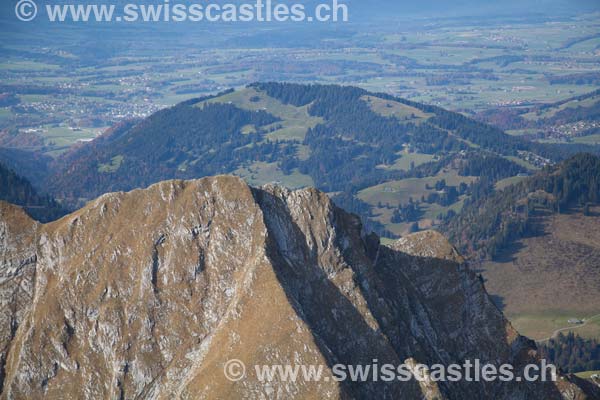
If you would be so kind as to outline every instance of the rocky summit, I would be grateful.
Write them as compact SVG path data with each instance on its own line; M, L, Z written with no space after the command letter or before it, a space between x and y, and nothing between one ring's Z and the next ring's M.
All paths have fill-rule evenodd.
M62 219L45 225L34 222L18 207L0 203L0 390L2 399L292 399L371 399L476 399L589 399L574 378L561 376L556 383L492 382L367 382L307 381L261 383L250 366L268 364L346 365L419 363L448 365L469 359L496 364L509 363L516 367L539 362L534 343L518 334L488 297L482 282L440 234L425 231L402 239L385 247L375 235L364 235L359 218L336 207L325 194L312 189L292 191L274 186L251 188L238 178L223 176L192 181L167 181L133 192L107 194ZM229 359L239 359L249 367L246 378L236 382L225 379L224 366Z

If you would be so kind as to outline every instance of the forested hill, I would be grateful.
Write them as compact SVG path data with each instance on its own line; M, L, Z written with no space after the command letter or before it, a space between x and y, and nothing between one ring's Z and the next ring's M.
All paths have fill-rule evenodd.
M0 200L2 200L17 205L22 206L29 215L38 220L44 222L56 219L62 216L66 213L61 206L48 196L39 195L29 182L4 165L0 163Z
M576 208L578 212L589 213L593 206L600 204L600 158L590 154L579 154L555 166L548 167L531 177L501 190L495 190L479 197L473 196L465 202L461 212L447 223L445 230L453 243L466 253L483 257L492 257L512 241L529 234L536 234L531 223L533 217L538 215L569 212Z
M475 191L480 192L496 182L520 174L528 174L536 169L571 156L581 149L577 146L533 143L451 111L353 87L272 83L256 83L242 89L189 100L158 112L143 120L121 124L90 143L77 146L54 162L49 168L50 174L38 187L73 208L106 192L125 191L169 179L191 179L220 174L235 174L256 185L274 182L293 188L313 186L330 193L339 205L362 216L368 228L392 239L413 230L435 227L459 211L462 204ZM591 147L581 146L585 151L597 151ZM479 184L480 177L484 177L486 186Z

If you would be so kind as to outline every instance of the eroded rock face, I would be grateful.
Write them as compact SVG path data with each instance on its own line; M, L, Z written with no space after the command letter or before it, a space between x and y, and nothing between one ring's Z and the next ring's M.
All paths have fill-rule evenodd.
M314 190L290 191L276 187L253 189L235 177L219 177L187 182L170 180L139 191L104 195L80 210L50 225L37 225L15 207L0 204L0 329L2 398L120 399L309 398L512 398L585 398L581 389L567 381L543 384L399 382L281 382L261 383L253 373L253 364L323 365L328 369L337 364L403 363L446 364L477 358L483 362L523 364L537 361L533 344L518 334L490 301L481 282L440 235L427 232L406 238L389 247L379 246L377 238L363 236L359 219L337 208L324 194ZM222 371L229 359L241 359L248 367L248 378L230 383Z
M0 201L0 394L3 390L3 384L6 374L6 364L11 345L15 337L17 329L26 316L31 304L36 261L36 244L38 224L33 221L19 208Z

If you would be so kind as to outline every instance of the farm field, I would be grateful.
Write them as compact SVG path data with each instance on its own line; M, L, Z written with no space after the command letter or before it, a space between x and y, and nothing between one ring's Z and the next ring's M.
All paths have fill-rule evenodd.
M0 129L15 127L26 129L58 124L80 128L79 135L62 135L56 138L54 152L89 136L85 130L103 126L111 126L125 119L145 117L160 109L182 101L263 80L332 83L359 86L374 92L382 92L467 113L499 107L547 104L588 92L590 86L559 77L581 74L599 74L597 39L579 40L596 31L596 15L581 15L547 20L513 21L499 17L476 20L443 20L423 31L420 26L409 24L348 25L349 32L364 32L364 35L340 35L333 32L323 32L321 40L309 45L257 46L262 34L240 36L240 32L232 28L220 27L219 40L208 43L201 40L203 33L192 33L183 38L173 31L159 36L149 30L135 43L125 49L116 36L104 35L107 52L97 56L57 46L56 42L77 43L77 35L34 36L32 41L7 46L0 66L1 92L15 93L21 104L0 109ZM304 113L286 114L287 108L274 104L252 103L248 92L230 100L241 106L251 108L263 107L285 116L283 126L268 137L274 140L296 140L302 138L306 128L318 123ZM416 123L427 120L428 115L406 105L370 98L372 108L378 113ZM295 43L297 32L282 32L288 43ZM584 143L596 143L598 137L588 137L575 140ZM165 49L160 54L154 51L149 58L149 45ZM90 68L95 56L99 64ZM545 113L550 115L559 111L551 109Z
M564 311L545 311L537 314L507 315L514 327L521 333L535 340L540 341L549 338L559 330L565 329L561 331L564 335L570 331L586 338L600 338L600 318L595 318L585 325L578 325L569 323L568 320L573 318L585 320L587 318L595 316L591 314L582 314L577 309L570 312Z

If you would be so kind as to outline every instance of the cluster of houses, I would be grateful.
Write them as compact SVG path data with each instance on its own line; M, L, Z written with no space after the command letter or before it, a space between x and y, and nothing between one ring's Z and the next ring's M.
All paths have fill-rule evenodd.
M548 138L563 140L568 140L586 133L587 132L591 132L595 130L600 130L600 121L578 121L578 122L555 126L550 127L544 136Z

